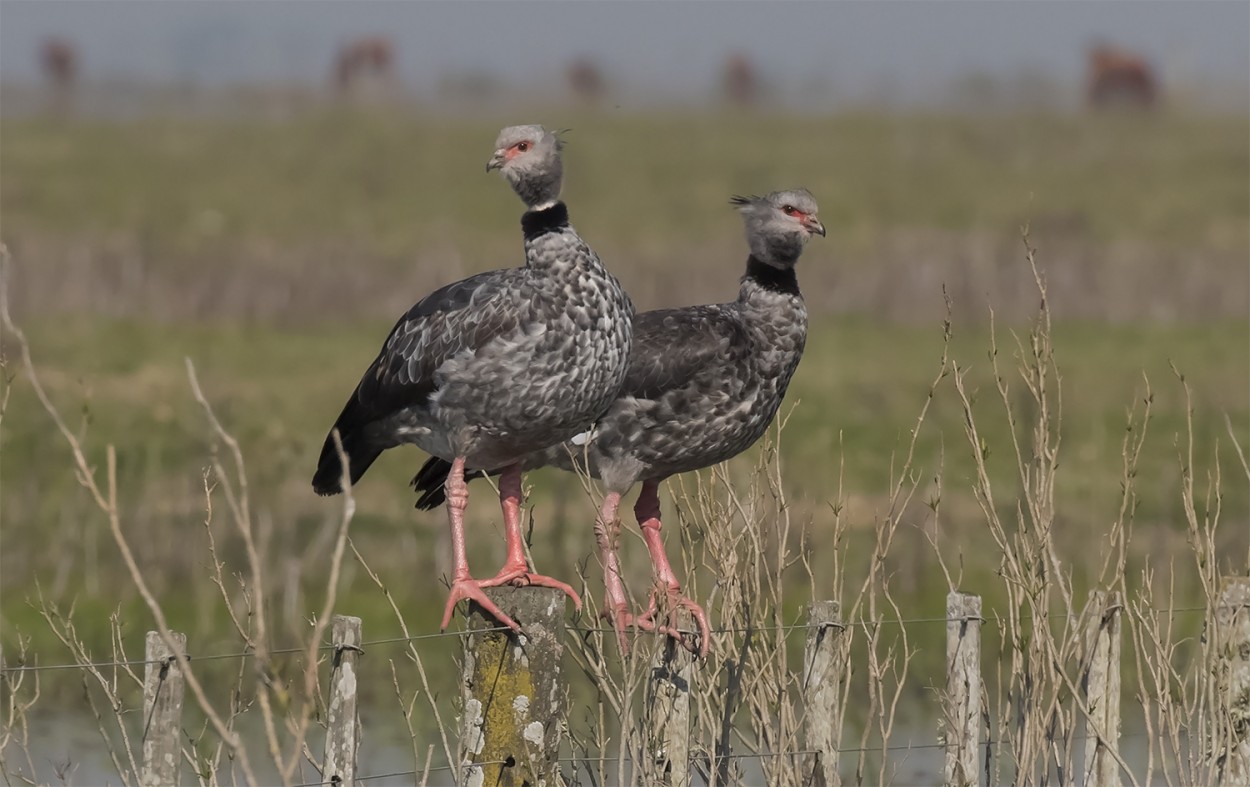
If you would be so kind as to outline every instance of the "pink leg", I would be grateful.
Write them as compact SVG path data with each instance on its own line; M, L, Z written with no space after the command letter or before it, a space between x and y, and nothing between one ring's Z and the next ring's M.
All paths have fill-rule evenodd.
M519 632L520 626L488 599L482 591L483 584L471 577L467 561L464 530L464 512L467 507L468 489L464 476L465 463L463 458L457 457L453 462L445 486L448 512L452 531L453 571L452 584L441 625L444 630L450 623L456 604L463 599L475 602L505 625Z
M624 629L629 626L633 616L629 612L627 599L621 573L617 547L617 540L619 533L619 522L617 512L621 496L618 492L610 492L605 497L598 517L595 523L594 530L605 574L606 601L602 616L611 620L616 631L620 648L624 652L628 652L628 644L625 638Z
M499 480L500 501L504 519L507 548L507 555L504 565L494 578L479 582L480 587L491 587L510 583L517 586L533 585L558 589L571 597L577 609L581 610L581 599L571 586L549 577L530 572L525 556L520 522L521 474L520 464L515 464L502 471Z
M690 611L700 630L699 656L706 656L710 645L710 630L704 610L695 602L681 594L681 587L668 560L661 537L660 504L658 496L658 480L649 480L644 482L635 506L635 513L654 565L657 588L652 593L648 610L634 623L645 628L652 627L679 640L684 647L694 653L694 649L678 629L672 612L683 607ZM661 611L656 591L663 592L667 597L666 609L669 615L668 625L655 623L655 616Z

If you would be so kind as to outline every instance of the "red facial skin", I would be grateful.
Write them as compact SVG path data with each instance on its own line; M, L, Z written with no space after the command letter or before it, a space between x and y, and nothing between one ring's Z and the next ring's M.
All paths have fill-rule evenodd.
M797 220L803 228L809 233L819 234L824 235L823 227L814 214L806 213L792 206L787 205L783 208L783 212L787 215Z
M505 161L510 161L530 150L533 146L532 142L523 140L513 145L507 149L504 154Z

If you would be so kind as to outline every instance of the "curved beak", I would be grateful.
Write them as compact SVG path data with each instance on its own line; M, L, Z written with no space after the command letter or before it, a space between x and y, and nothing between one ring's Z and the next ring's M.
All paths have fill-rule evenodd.
M505 156L503 150L497 150L488 162L486 166L486 172L488 173L492 171L492 170L501 169L506 162Z
M826 231L824 225L814 216L807 216L804 220L804 226L811 234L818 234L824 238L826 235Z

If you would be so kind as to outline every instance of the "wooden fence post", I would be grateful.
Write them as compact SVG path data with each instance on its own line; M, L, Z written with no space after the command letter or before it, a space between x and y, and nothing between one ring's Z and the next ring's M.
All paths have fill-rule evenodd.
M334 785L354 785L358 751L362 733L359 718L357 668L357 661L362 652L362 623L359 617L335 615L332 626L333 659L322 772L323 783Z
M179 741L180 723L184 693L184 678L173 651L167 648L158 631L147 631L146 638L142 751L143 757L140 778L140 787L170 787L179 784L181 754ZM178 649L186 653L186 635L170 631L170 636Z
M846 630L840 619L840 607L837 601L815 601L810 605L808 617L809 628L805 646L803 680L805 742L808 750L815 752L806 771L810 775L804 783L817 787L836 787L840 786L838 749L841 735L841 695L846 659Z
M488 598L520 624L523 633L517 635L501 629L498 621L471 604L462 673L462 711L460 748L460 784L508 787L557 787L560 783L558 756L565 717L566 688L562 682L561 665L563 651L565 594L555 588L501 586L484 590Z
M1089 714L1085 722L1084 784L1088 787L1120 787L1121 781L1117 760L1120 726L1120 690L1121 614L1123 607L1119 593L1094 590L1089 593L1089 615L1085 637L1086 659L1082 672L1082 691Z
M1214 654L1213 664L1216 693L1216 716L1208 749L1211 753L1217 776L1217 783L1225 787L1245 787L1250 784L1250 577L1225 577L1214 616L1214 631L1208 631Z
M979 782L979 764L978 760L981 689L980 660L980 631L982 620L982 601L979 596L951 591L947 598L947 689L944 727L946 756L944 784L948 787L975 787Z
M690 685L693 675L694 656L672 638L665 636L663 645L658 648L651 665L651 675L647 686L645 702L645 724L648 736L646 752L647 761L643 766L644 783L662 785L666 787L689 787L691 764L689 744L690 714ZM686 609L677 609L676 616L678 627L683 631L694 630L694 620Z

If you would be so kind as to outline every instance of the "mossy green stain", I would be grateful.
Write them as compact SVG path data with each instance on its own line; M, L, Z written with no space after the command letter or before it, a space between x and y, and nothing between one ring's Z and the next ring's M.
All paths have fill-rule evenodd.
M507 787L534 787L541 783L529 756L531 749L523 737L525 728L530 721L529 714L522 714L514 710L513 703L517 697L527 697L533 702L536 694L533 676L526 658L517 659L520 650L508 635L500 631L481 635L472 676L476 696L482 701L483 744L480 752L473 756L473 761L483 763L483 784Z

